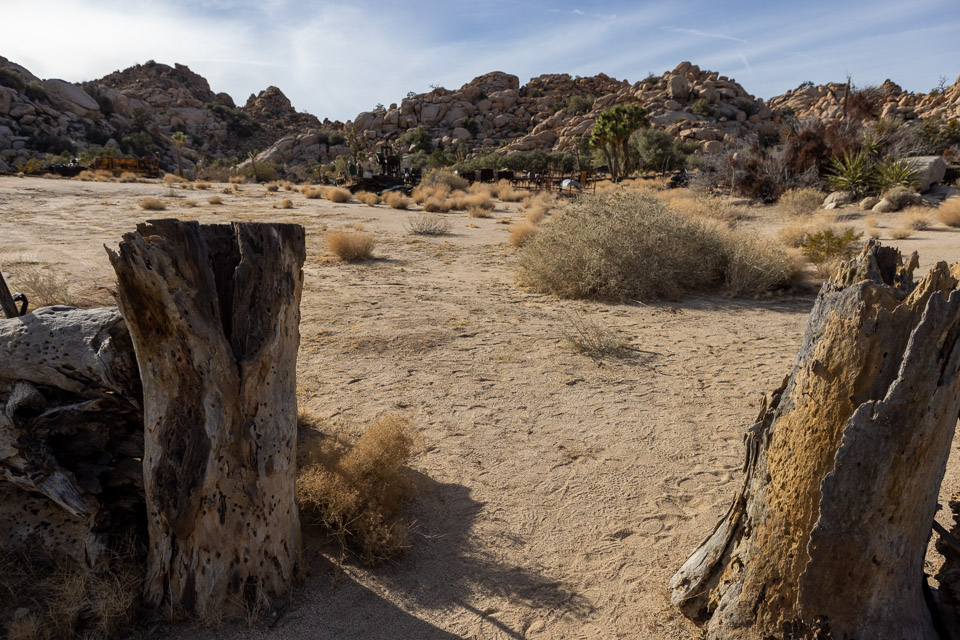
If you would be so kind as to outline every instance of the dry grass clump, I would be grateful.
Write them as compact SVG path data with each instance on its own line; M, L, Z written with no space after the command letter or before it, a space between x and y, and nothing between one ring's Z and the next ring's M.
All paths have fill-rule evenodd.
M895 210L900 210L912 205L916 205L920 200L920 196L912 189L902 186L895 186L881 194L881 199L890 202L895 208Z
M371 258L376 243L373 234L356 229L339 228L327 232L326 239L329 250L340 259L347 262L363 261Z
M895 240L906 239L914 234L914 229L907 227L897 227L899 228L894 228L889 231L890 237Z
M873 228L877 228L881 227L879 218L876 216L866 216L863 220L864 224L868 227Z
M451 196L451 190L448 185L441 183L433 185L422 185L415 187L411 193L411 197L416 204L421 205L430 199L445 200Z
M303 196L308 199L320 199L324 197L326 192L326 188L322 187L315 187L307 185L302 187L300 191Z
M111 171L103 170L97 170L94 175L95 175L94 179L98 182L110 182L114 181L115 177Z
M274 193L280 190L280 185L276 183L269 183L265 185L265 188L268 193Z
M48 266L36 264L28 264L12 269L7 282L12 293L21 292L27 297L30 310L45 306L60 305L74 306L75 302L70 290L72 285L69 274L56 271Z
M198 203L194 200L185 200L182 202L182 206L190 208L196 207Z
M150 211L161 211L166 209L164 202L157 198L144 198L139 201L138 204L142 209Z
M811 225L788 225L781 228L778 232L778 238L786 247L799 248L803 244L811 230Z
M280 208L283 209L292 209L293 207L293 202L290 198L286 198L281 201Z
M327 190L325 194L326 199L335 203L342 203L349 202L353 197L350 191L344 188L334 187Z
M236 185L241 184L245 182L246 180L245 176L238 175L228 177L228 183Z
M488 199L496 197L497 193L497 186L487 183L474 182L466 189L469 194L482 196Z
M960 227L960 197L955 197L945 200L939 207L937 213L938 219L944 224L951 227Z
M412 424L403 417L391 415L382 418L368 428L353 447L337 449L322 438L312 450L305 447L296 484L296 493L303 523L324 528L340 546L342 552L353 552L366 564L373 564L390 558L410 546L409 537L410 523L402 517L402 507L414 495L414 487L408 465L413 455L415 436Z
M222 205L223 201L222 197L218 196L219 195L215 195L208 198L207 202L212 205Z
M84 170L77 175L75 179L82 181L94 181L96 178L96 174L92 171Z
M208 182L197 182L193 184L195 190L206 190L210 189L212 185Z
M420 186L429 187L439 185L445 185L450 191L459 190L467 190L470 184L469 181L461 177L448 169L438 169L427 172L423 177Z
M446 200L435 198L430 198L423 203L423 211L431 213L446 213L450 211L450 203Z
M168 173L163 176L163 183L168 186L172 186L176 184L181 184L187 182L187 180L175 174Z
M356 195L357 200L366 205L372 207L377 205L381 202L381 198L375 193L364 191L359 191Z
M130 551L107 553L94 568L83 567L64 559L56 559L35 554L25 557L0 548L0 617L4 618L22 608L28 612L20 617L11 616L5 630L6 638L20 640L57 640L63 638L94 638L129 637L137 630L133 627L140 615L140 600L144 581L143 560Z
M717 220L732 227L747 216L747 212L743 206L733 204L721 198L701 195L688 189L673 189L655 193L663 200L676 212L694 218L709 218Z
M411 205L411 199L406 196L401 192L397 191L394 191L387 194L384 199L385 203L392 209L405 210Z
M448 219L437 215L421 214L408 219L406 227L410 232L418 235L435 236L447 235L451 229L451 224Z
M520 202L525 196L525 192L515 188L506 180L500 180L497 185L497 197L503 202Z
M469 217L474 218L493 218L492 209L488 209L482 206L471 206L467 208L467 213Z
M521 280L535 289L570 298L592 298L622 301L639 299L674 298L688 292L721 289L732 295L755 295L771 289L789 286L796 277L796 264L783 248L738 231L731 231L674 212L654 193L624 191L583 198L555 216L521 251L518 266ZM752 281L744 274L753 274Z
M520 248L525 245L537 235L538 231L538 227L534 224L527 221L523 221L511 227L509 235L509 242L513 247Z
M637 350L629 346L629 342L614 331L577 313L567 315L569 327L563 330L563 337L575 352L586 355L599 364L607 357L623 357Z
M909 227L918 230L924 230L929 228L933 223L933 213L929 208L918 206L914 206L903 210L899 216L903 226Z
M281 184L284 190L287 191L296 191L296 187L292 182L288 181L283 181Z
M131 172L122 172L118 180L122 183L134 183L139 182L138 176Z
M798 189L790 189L783 193L778 200L777 207L781 210L790 215L807 215L819 209L825 197L818 190L810 188L800 188Z

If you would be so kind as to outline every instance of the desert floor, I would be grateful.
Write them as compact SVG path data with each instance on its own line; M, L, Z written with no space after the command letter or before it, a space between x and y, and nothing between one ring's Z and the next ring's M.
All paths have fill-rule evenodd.
M204 192L147 184L0 177L0 266L15 290L18 272L48 266L70 278L74 299L85 305L112 304L113 274L102 245L113 246L140 221L161 216L215 222L250 220L297 222L307 227L307 242L298 381L301 404L324 421L325 431L353 438L379 416L394 412L411 418L423 442L414 461L420 490L409 511L416 524L413 549L389 565L372 569L320 559L273 630L232 625L201 632L183 625L162 630L171 637L265 638L697 638L700 632L669 605L668 580L722 515L741 478L742 436L756 416L761 395L776 388L793 362L815 291L751 300L692 295L673 302L616 305L558 299L525 291L515 283L507 220L522 220L516 205L499 205L492 220L451 213L452 234L434 239L411 235L404 226L414 212L306 199L298 193L267 193L261 185L242 185L237 193L220 184ZM571 349L564 336L577 316L619 332L637 351L630 357L595 362ZM328 256L322 235L325 229L356 222L376 235L376 261L345 265ZM936 260L960 261L960 232L937 224L895 244L905 252L920 250L921 274ZM762 207L742 224L768 234L786 222ZM960 481L960 464L953 458L944 483L942 504ZM163 212L145 212L137 204L143 197L158 197L168 205ZM285 196L295 201L292 210L275 208ZM930 552L928 572L935 571L937 556ZM210 195L220 195L223 205L207 204ZM848 223L864 227L856 215Z

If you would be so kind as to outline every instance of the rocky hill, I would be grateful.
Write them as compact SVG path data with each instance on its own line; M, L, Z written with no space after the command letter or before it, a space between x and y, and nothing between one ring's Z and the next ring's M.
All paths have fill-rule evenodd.
M345 135L355 135L355 143L370 150L386 144L404 152L410 150L399 142L405 133L422 128L435 146L449 153L483 154L493 152L508 154L535 150L572 152L593 127L599 114L616 105L634 103L647 108L652 124L710 153L748 135L774 136L783 117L814 118L827 121L843 116L867 119L896 116L947 119L960 117L960 82L930 94L905 92L893 82L848 93L846 83L802 87L765 101L754 97L734 80L685 61L669 72L633 83L603 75L575 78L565 74L540 75L522 86L517 76L495 71L476 78L456 90L441 88L404 98L386 108L359 114L348 123L330 122L295 110L281 90L271 86L238 107L227 93L214 93L205 79L184 66L147 62L81 85L54 79L41 80L19 65L0 57L0 171L9 171L30 158L66 151L78 155L93 146L113 146L138 155L159 153L165 167L173 167L175 151L169 136L180 130L188 135L186 158L208 162L245 160L248 152L259 150L258 160L288 166L323 164L348 151Z
M603 75L574 78L566 74L541 75L522 87L516 76L501 72L486 73L454 91L439 88L427 93L411 96L381 111L363 112L346 125L370 144L395 142L406 132L422 126L432 137L435 146L452 152L462 145L473 152L484 153L498 150L504 154L538 149L573 153L580 138L590 133L600 112L620 104L637 103L647 108L653 124L687 141L692 141L708 152L718 150L723 143L752 132L767 136L777 132L772 111L733 80L685 61L660 77L652 76L634 84ZM259 160L290 164L303 162L303 141L309 134L285 137L259 155Z
M801 118L812 118L828 121L841 117L844 111L844 103L852 116L867 119L899 117L904 118L920 117L947 120L960 118L960 76L954 84L926 94L907 92L889 79L879 86L862 88L850 87L845 83L834 83L802 86L770 99L768 104L772 109Z
M149 154L157 152L166 166L173 166L174 154L170 135L180 130L188 135L186 158L244 158L248 152L268 147L278 139L296 132L324 127L341 128L341 123L320 122L314 115L297 112L278 87L270 87L256 95L251 95L244 106L238 107L228 94L212 92L206 79L182 65L169 66L153 62L135 66L80 85L56 79L41 80L24 68L0 56L0 171L9 170L31 157L67 152L77 155L93 145L120 147L124 153Z

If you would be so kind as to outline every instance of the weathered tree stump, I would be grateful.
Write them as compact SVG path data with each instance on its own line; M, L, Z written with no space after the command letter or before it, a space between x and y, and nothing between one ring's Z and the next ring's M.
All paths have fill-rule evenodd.
M8 548L61 554L92 566L111 538L144 535L144 505L140 458L144 455L140 383L130 337L118 309L79 310L67 307L46 307L21 317L0 321L0 541Z
M297 225L244 223L202 226L193 222L159 220L138 225L136 233L125 234L118 253L107 250L117 274L120 307L131 333L144 389L145 450L143 468L150 544L145 599L151 606L167 602L205 616L236 604L253 589L262 589L269 595L283 595L290 586L300 542L299 519L294 495L296 444L296 359L299 342L299 307L305 246L303 228Z
M923 561L937 505L938 493L960 409L960 297L956 272L940 262L917 286L911 281L917 254L905 268L897 251L871 243L858 258L843 266L833 281L824 285L815 304L794 368L747 434L746 477L727 514L672 579L673 601L691 618L706 625L707 639L788 638L800 637L932 639L937 637L923 594Z

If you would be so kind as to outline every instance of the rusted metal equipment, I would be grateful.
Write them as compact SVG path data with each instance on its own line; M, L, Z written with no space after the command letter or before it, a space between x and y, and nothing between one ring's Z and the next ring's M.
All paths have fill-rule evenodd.
M146 174L149 175L159 175L159 163L156 158L112 157L103 156L95 159L92 168L95 170L104 170L119 174L125 172Z

